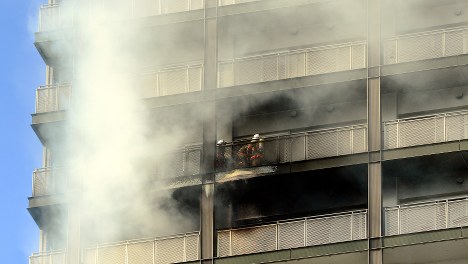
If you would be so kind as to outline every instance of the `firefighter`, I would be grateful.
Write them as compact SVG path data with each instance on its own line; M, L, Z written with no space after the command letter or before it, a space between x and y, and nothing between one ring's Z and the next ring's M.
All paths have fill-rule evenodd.
M222 139L217 142L216 162L216 168L218 171L222 171L226 170L227 166L226 147L226 142Z
M252 138L250 143L243 146L238 150L237 155L237 166L241 168L253 166L260 166L263 162L263 140L261 139L259 134L255 134Z

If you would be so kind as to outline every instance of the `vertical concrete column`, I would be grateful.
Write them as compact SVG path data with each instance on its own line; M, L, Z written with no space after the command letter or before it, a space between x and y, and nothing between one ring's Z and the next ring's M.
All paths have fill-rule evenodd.
M216 120L216 105L213 90L217 88L217 0L205 0L204 19L204 65L203 112L206 113L203 122L203 144L202 175L201 210L200 214L201 216L201 243L200 256L204 263L213 263L212 259L215 257L216 245L216 238L214 212L215 172L216 138L217 139L216 133L217 129Z
M367 88L368 110L368 144L369 152L368 175L368 223L369 245L369 264L381 264L383 261L381 242L382 228L382 190L381 151L382 147L381 138L381 109L380 82L381 48L381 0L368 0L368 4L367 8L368 14L367 26L368 64Z

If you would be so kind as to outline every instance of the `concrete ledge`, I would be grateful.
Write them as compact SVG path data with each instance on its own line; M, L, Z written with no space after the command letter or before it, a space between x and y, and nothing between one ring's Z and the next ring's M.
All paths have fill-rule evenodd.
M432 231L418 233L414 233L394 236L388 237L384 237L383 242L383 246L384 248L401 246L417 244L433 242L454 239L463 238L467 238L468 236L464 236L461 228L457 228L453 229L449 229Z
M391 149L383 150L382 155L384 160L389 160L402 159L412 157L422 156L429 155L444 153L459 151L460 149L460 141L450 142L439 143L427 145L415 146L403 148Z

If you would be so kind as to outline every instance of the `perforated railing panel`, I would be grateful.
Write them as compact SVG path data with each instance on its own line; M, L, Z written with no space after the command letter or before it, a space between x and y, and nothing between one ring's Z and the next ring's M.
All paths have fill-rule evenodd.
M468 226L468 199L463 200L448 202L448 226L449 228L453 227Z
M365 213L360 213L358 214L353 214L352 217L352 238L353 240L364 239L367 237L367 214Z
M174 238L156 241L156 263L161 263L163 264L176 262L180 262L184 261L184 237Z
M163 71L159 73L159 86L161 91L161 95L169 95L178 94L186 92L186 82L187 78L186 69L179 69L177 70L171 70Z
M218 86L221 87L226 87L234 85L234 64L231 62L223 62L225 63L220 63L218 68L219 74L218 78L219 80Z
M386 149L397 148L398 146L398 124L396 123L387 123L386 125L385 123L384 136L385 140L384 142L384 146Z
M351 240L351 215L347 215L343 216L337 216L314 219L307 220L307 242L308 246L315 245L333 243Z
M188 86L189 88L189 92L200 91L201 91L202 87L202 83L203 77L202 78L203 73L203 69L202 67L198 67L196 68L190 68L188 69L189 77L189 82Z
M97 263L96 254L97 250L95 249L85 249L83 252L83 263L86 264L95 264Z
M43 88L37 90L37 107L36 112L39 113L54 111L58 111L57 102L57 89L55 88Z
M404 147L418 145L428 144L437 142L438 137L437 136L442 134L443 136L443 131L438 131L437 120L436 118L427 118L415 121L401 122L399 124L399 131L400 135L399 137L400 147Z
M400 208L400 229L402 234L407 233L412 233L417 232L428 231L438 229L438 226L445 226L445 223L438 223L439 218L437 217L439 209L437 205L423 205L421 206L416 206L404 208Z
M307 137L308 155L308 159L313 159L325 157L333 156L337 155L337 137L336 133L327 133L323 132L321 133L317 133L309 134Z
M352 64L351 68L354 69L358 69L365 68L366 66L366 45L362 44L360 45L356 45L352 46Z
M464 53L463 44L463 40L464 36L463 35L464 31L456 31L452 32L447 32L445 35L445 56L450 56L459 55Z
M420 34L401 36L385 41L384 64L392 64L400 62L407 62L441 57L446 56L453 56L463 54L468 52L466 45L466 34L467 30L462 28L456 29L448 29L444 31L424 32Z
M186 152L187 157L186 160L184 167L185 173L187 175L195 175L200 173L201 159L201 151L199 150L192 150Z
M144 242L134 243L128 244L127 254L128 262L125 264L153 264L154 246L154 241L148 241Z
M222 231L218 232L218 257L222 257L229 256L230 254L230 246L231 248L230 240L230 231Z
M218 66L218 86L223 87L283 79L300 77L310 75L320 74L360 68L364 68L366 59L365 56L365 44L344 44L339 46L329 47L323 47L292 51L282 53L265 55L254 57L236 59L235 62L228 61L220 62Z
M284 249L301 247L305 246L305 220L301 221L291 222L286 223L282 223L278 224L278 249Z
M301 135L299 136L294 136L290 138L291 156L291 162L305 160L305 150L306 148L305 135Z
M398 209L386 209L386 215L385 220L386 226L385 224L386 231L386 235L395 235L399 234L398 225Z
M247 254L254 253L258 252L271 251L276 249L276 225L271 225L269 226L264 226L253 228L241 229L232 231L232 254L235 255Z
M198 255L199 241L199 236L197 235L193 235L191 236L186 236L185 249L186 257L186 261L193 261L199 259Z
M126 264L125 261L126 249L125 245L121 245L117 246L111 246L107 247L99 248L98 253L98 264Z
M367 129L366 127L363 127L354 129L353 130L352 132L353 134L352 153L361 153L367 151Z
M427 35L409 38L400 39L398 44L399 58L399 62L404 62L434 58L441 57L443 56L443 38L441 33L436 34Z
M161 0L162 9L163 13L172 13L181 12L189 10L189 0Z

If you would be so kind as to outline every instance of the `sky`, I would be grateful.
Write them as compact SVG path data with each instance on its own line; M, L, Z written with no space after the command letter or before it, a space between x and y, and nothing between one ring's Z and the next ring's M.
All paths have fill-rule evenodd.
M39 230L34 221L27 211L28 197L31 196L32 172L35 168L41 167L42 148L30 125L35 106L35 91L38 86L45 84L45 66L40 56L34 46L34 32L37 28L37 18L40 5L47 0L0 0L0 93L0 163L1 167L0 174L1 179L0 190L0 225L3 229L0 238L0 263L11 264L28 263L28 256L38 251L39 237Z

